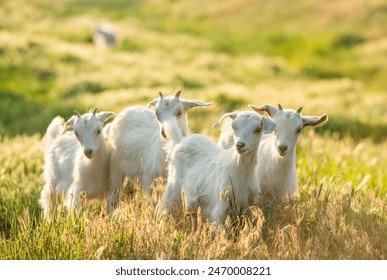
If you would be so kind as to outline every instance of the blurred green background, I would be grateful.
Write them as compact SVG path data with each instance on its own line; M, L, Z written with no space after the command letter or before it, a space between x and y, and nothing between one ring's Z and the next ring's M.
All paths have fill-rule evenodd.
M0 135L12 136L23 134L43 133L51 119L59 114L69 118L75 108L81 112L95 106L103 110L120 110L132 104L144 104L155 97L160 89L167 95L183 88L182 97L216 102L211 109L193 111L190 119L192 130L214 134L207 122L215 121L226 111L241 108L250 103L258 105L270 103L296 108L304 106L304 114L329 114L330 120L326 126L319 128L317 132L341 136L348 135L354 139L370 138L377 142L384 140L387 134L387 2L382 0L286 0L217 0L213 1L195 0L64 0L60 1L38 0L0 0ZM93 30L104 21L114 25L118 33L118 44L112 49L101 50L95 47L92 38Z
M0 259L285 259L385 259L387 255L387 175L387 140L387 0L110 0L0 0ZM262 204L262 225L244 227L239 238L230 237L226 231L214 231L206 225L197 230L185 229L181 222L155 217L156 200L139 192L113 216L105 215L102 204L93 204L79 220L62 212L52 223L44 221L39 203L40 192L44 183L44 158L40 139L50 121L58 114L68 119L75 109L83 113L91 107L119 112L130 105L144 105L157 96L160 89L167 95L179 90L183 89L182 98L214 102L210 107L191 110L188 114L190 131L207 134L216 139L220 130L210 128L225 112L237 109L248 110L247 105L280 104L285 108L303 108L303 115L329 114L329 121L322 127L305 129L297 144L297 170L299 199L288 204ZM118 41L114 48L100 49L93 42L93 31L106 21L117 29Z

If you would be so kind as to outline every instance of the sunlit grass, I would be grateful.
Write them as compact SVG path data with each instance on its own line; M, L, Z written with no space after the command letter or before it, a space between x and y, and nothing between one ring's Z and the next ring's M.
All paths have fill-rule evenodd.
M44 183L41 174L43 161L38 137L29 138L3 139L0 145L0 159L3 164L0 169L1 219L0 259L384 259L387 253L386 240L387 225L386 216L386 178L383 172L387 165L387 158L378 152L385 149L385 144L377 144L367 141L357 144L348 138L340 141L329 137L321 137L313 133L301 135L298 160L299 198L289 203L274 203L264 197L259 205L250 209L236 221L229 220L224 227L218 227L189 215L176 220L156 213L155 207L165 185L161 182L153 197L137 191L132 198L124 199L120 207L112 216L107 215L105 203L94 203L77 215L73 214L69 216L62 210L50 222L43 219L38 203L39 194Z
M172 1L158 0L144 1L106 0L96 1L29 1L0 1L0 259L385 259L387 255L387 237L386 204L387 184L386 169L387 103L385 71L386 55L384 1L354 1L343 8L337 1L296 1L281 12L277 7L290 4L283 0L269 1ZM300 197L289 203L273 203L266 198L235 221L228 220L225 226L218 228L195 215L187 215L177 220L156 214L155 206L165 186L162 182L152 197L139 192L124 200L115 215L107 215L105 203L94 202L77 215L60 210L52 221L44 221L38 201L43 185L43 153L40 149L40 137L53 117L59 114L68 119L74 110L85 111L92 107L119 112L130 105L144 105L157 96L159 90L169 95L179 89L183 89L182 98L214 102L211 107L192 110L188 113L191 132L207 134L216 140L220 131L210 127L227 111L248 109L246 105L281 104L285 108L304 107L303 115L329 114L329 122L321 128L305 129L300 138L297 161ZM97 50L92 43L92 31L99 24L107 20L116 26L119 36L117 46L113 49Z

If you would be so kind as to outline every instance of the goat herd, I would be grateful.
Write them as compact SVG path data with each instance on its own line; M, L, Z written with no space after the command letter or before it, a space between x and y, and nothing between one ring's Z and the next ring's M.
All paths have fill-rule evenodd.
M261 192L270 192L280 200L295 197L297 184L295 151L298 137L304 127L322 124L328 120L328 116L324 114L320 116L301 116L301 110L284 109L280 106L264 105L260 107L248 105L254 111L245 111L226 113L212 127L216 128L223 122L219 143L214 143L208 136L197 134L189 135L187 112L194 107L208 106L212 104L198 101L180 99L181 90L174 95L164 97L161 91L158 97L144 107L136 106L126 108L118 115L113 112L97 112L96 108L82 115L75 110L75 115L65 122L61 117L57 117L51 122L43 139L45 154L45 163L44 172L46 184L41 194L40 202L44 210L45 217L49 218L55 209L57 202L63 202L69 211L80 208L84 199L107 198L109 213L117 207L124 182L139 183L144 191L150 193L154 187L157 177L168 178L163 197L159 203L158 210L170 214L175 214L183 200L188 211L194 211L200 206L204 217L217 224L222 224L230 211L238 213L252 205L256 204ZM110 117L115 117L112 122L103 127L105 122Z

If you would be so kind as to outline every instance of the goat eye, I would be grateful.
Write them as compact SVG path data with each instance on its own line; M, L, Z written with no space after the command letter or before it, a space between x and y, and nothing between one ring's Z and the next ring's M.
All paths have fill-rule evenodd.
M302 129L300 128L296 130L296 134L297 134L301 133Z
M182 111L177 111L175 115L177 116L175 117L180 117L182 115Z
M98 135L102 132L101 131L99 128L97 131L97 135Z
M254 133L261 133L262 130L262 126L258 127L254 130Z
M79 134L75 131L74 132L75 136L78 138L79 138Z

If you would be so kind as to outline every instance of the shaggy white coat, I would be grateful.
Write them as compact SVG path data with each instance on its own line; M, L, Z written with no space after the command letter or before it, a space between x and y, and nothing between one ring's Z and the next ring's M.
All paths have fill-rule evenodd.
M319 116L301 116L302 107L297 110L289 109L283 109L281 105L277 107L270 105L264 105L260 107L249 105L251 109L261 114L267 114L277 125L273 133L263 136L261 142L258 153L259 155L256 170L259 180L262 192L268 192L280 199L285 199L294 198L297 194L296 150L297 141L302 129L308 126L315 126L326 122L329 118L326 114ZM230 124L225 123L222 128L222 134L218 143L222 147L229 148L233 142Z
M109 201L113 201L112 207L115 208L119 200L119 195L120 189L125 179L131 184L139 184L148 193L152 191L155 180L160 177L166 178L166 148L165 144L167 139L170 147L177 143L185 136L189 134L187 115L188 110L198 106L208 106L212 103L180 99L181 90L174 95L165 97L160 91L159 97L148 103L146 107L136 106L125 109L118 116L106 129L108 141L112 149L110 164L110 180ZM156 111L147 109L154 106Z
M49 218L54 210L57 202L66 201L66 206L70 211L74 207L79 207L81 202L81 194L87 199L102 198L106 197L108 188L109 166L109 155L103 138L102 127L105 120L114 113L110 112L103 112L96 114L94 110L92 113L74 116L63 125L63 118L57 117L51 122L44 137L45 153L45 161L44 174L46 182L44 189L42 190L40 202L43 208L45 217ZM57 132L64 130L68 126L72 127L75 132L66 132L62 134Z
M302 129L308 126L315 126L324 123L328 120L328 116L324 114L320 116L301 116L302 106L298 110L288 109L283 109L281 105L278 105L278 108L270 105L264 105L260 107L250 106L253 110L259 113L267 113L277 124L275 131L263 139L259 148L259 153L260 157L257 166L257 171L262 189L262 191L271 193L276 197L280 199L289 199L294 198L297 194L296 148L297 142Z
M181 195L183 190L185 203L188 211L193 212L200 206L204 216L217 224L222 224L228 214L238 214L256 201L259 196L260 188L255 169L257 158L257 150L263 132L268 133L274 129L275 123L268 119L262 119L258 114L251 112L243 112L239 113L230 113L223 116L220 121L227 117L233 118L235 147L231 149L225 150L216 145L211 139L202 135L190 135L177 144L172 152L169 167L168 181L161 206L168 214L181 205Z

